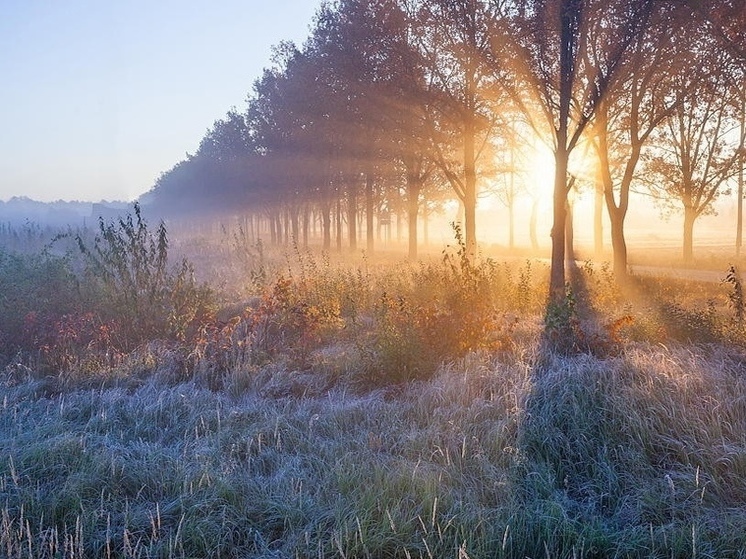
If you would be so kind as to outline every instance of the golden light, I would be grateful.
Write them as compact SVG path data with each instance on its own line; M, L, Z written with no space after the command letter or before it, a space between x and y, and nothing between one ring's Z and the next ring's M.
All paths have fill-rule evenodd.
M573 181L573 187L568 193L568 201L573 207L573 218L576 241L587 243L592 236L593 226L593 209L597 162L592 146L587 143L581 143L571 154L568 164L568 181ZM546 238L553 223L553 202L556 162L552 148L536 137L524 155L526 186L532 197L538 197L538 226L540 237Z
M526 153L527 187L532 196L538 197L539 203L539 221L546 225L552 223L552 205L551 201L553 196L555 173L555 158L551 149L537 138Z

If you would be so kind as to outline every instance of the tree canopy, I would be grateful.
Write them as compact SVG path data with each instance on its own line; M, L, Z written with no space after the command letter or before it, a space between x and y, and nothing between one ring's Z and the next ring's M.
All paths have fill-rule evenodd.
M459 202L468 252L478 249L477 197L487 184L516 180L515 155L504 152L528 145L526 131L553 150L554 162L551 293L563 294L568 192L579 176L572 162L579 149L596 159L597 179L611 220L615 273L622 281L626 274L625 222L631 185L660 174L653 190L677 197L676 184L709 184L692 218L706 213L742 161L732 132L743 115L742 95L746 63L746 12L743 0L626 0L610 3L600 0L337 0L321 4L305 44L282 43L276 47L272 63L255 82L244 111L232 109L208 129L197 150L160 177L150 193L155 205L176 212L230 211L253 217L257 231L280 243L292 238L307 243L315 230L324 249L346 244L354 250L364 232L367 249L373 251L375 235L390 229L392 219L408 220L409 256L417 257L418 224L444 195ZM684 128L701 138L720 135L716 180L689 178L683 156ZM522 188L530 193L540 185L525 183Z

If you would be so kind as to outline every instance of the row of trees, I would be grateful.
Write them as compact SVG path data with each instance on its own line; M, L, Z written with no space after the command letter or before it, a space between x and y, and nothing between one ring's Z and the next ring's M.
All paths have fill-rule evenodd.
M476 249L478 192L501 177L510 188L503 198L511 205L516 181L538 193L540 185L527 184L520 168L536 141L547 145L554 155L551 294L564 294L568 193L584 181L594 184L609 213L615 276L623 282L628 271L624 227L633 187L643 187L660 199L679 202L685 214L684 258L691 259L693 225L743 169L746 95L746 6L743 0L449 0L338 0L322 4L305 45L278 45L272 65L255 84L245 112L231 111L205 134L197 152L160 177L153 191L156 202L173 206L177 201L204 209L238 208L268 223L274 234L289 226L295 239L307 240L310 223L319 222L324 249L331 246L333 230L339 235L346 220L349 247L357 248L359 224L363 224L368 250L373 250L375 219L403 202L408 217L410 258L418 255L418 214L449 195L461 201L466 247L472 255Z

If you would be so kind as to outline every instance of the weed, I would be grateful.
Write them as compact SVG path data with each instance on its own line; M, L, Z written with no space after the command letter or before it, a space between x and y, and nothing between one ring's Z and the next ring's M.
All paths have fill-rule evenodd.
M203 321L207 320L214 310L211 290L195 283L192 266L184 259L173 271L168 269L168 238L163 221L153 234L142 217L139 205L135 202L134 213L109 224L99 219L99 231L90 247L82 237L77 237L79 248L86 261L86 270L95 299L88 303L97 306L105 319L118 321L122 331L122 349L129 350L145 341L160 337L183 340Z
M6 253L0 249L0 364L19 352L29 354L35 351L41 338L47 339L48 329L52 328L53 323L65 315L78 312L81 306L81 295L77 279L73 273L68 259L45 254L27 255Z
M736 326L741 330L744 325L744 319L746 315L746 301L744 297L743 287L741 277L739 272L735 266L731 265L725 277L722 282L730 286L730 290L728 294L728 298L729 304L734 314L734 321Z
M666 302L660 306L660 312L667 335L675 339L691 343L713 343L722 339L722 322L717 312L713 301L709 300L704 308L689 308L676 301Z
M552 350L564 355L568 355L582 350L583 342L585 335L581 328L576 308L576 299L571 286L568 282L565 286L565 296L559 301L550 300L547 306L544 320L545 328L545 339Z

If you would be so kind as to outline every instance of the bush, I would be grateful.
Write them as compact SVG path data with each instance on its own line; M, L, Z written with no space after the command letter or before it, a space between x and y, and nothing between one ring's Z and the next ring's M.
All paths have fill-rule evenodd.
M34 324L45 327L52 324L63 316L75 312L80 308L81 298L77 279L73 273L68 259L53 256L46 253L31 255L13 254L0 250L0 362L5 361L19 352L28 352L35 348L34 342L41 333L34 328L30 328L29 318L33 318Z
M743 330L744 324L744 320L746 317L746 301L744 297L743 285L739 271L735 266L731 265L725 277L722 282L730 286L730 290L728 294L728 302L733 314L733 325L738 331Z
M460 358L469 352L479 350L496 351L509 346L511 330L515 322L502 320L499 311L512 306L523 313L531 303L533 293L529 291L530 266L520 271L518 282L514 284L509 276L502 275L498 266L490 259L478 261L469 257L458 225L453 225L458 248L454 251L445 250L441 263L423 266L412 275L412 281L408 289L400 288L394 295L384 290L375 306L373 316L375 320L371 346L364 348L368 381L374 385L430 378L441 363Z
M714 304L710 301L705 308L689 308L675 301L665 303L660 306L660 313L667 333L671 338L685 342L694 343L714 343L723 340L723 326L721 318L716 311Z
M86 277L91 295L90 305L98 311L103 319L116 321L120 326L121 337L117 342L121 349L127 351L146 341L159 338L183 341L196 332L200 324L214 317L215 308L214 293L205 286L198 285L194 278L192 267L186 259L170 270L168 264L168 240L165 225L162 221L154 235L142 217L139 205L134 204L134 213L109 224L99 219L99 231L90 247L79 235L76 240L86 263Z

